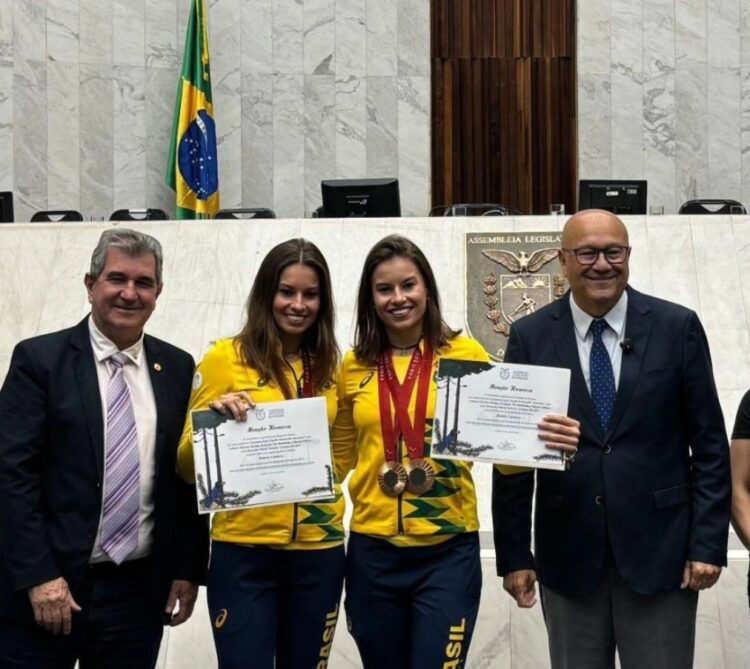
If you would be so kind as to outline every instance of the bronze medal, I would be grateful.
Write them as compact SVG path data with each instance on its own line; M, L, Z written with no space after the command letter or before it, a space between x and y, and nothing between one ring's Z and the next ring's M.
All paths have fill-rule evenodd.
M403 384L398 382L390 354L380 356L378 360L378 396L385 461L378 474L378 482L382 491L388 496L397 497L407 489L416 495L429 490L434 486L434 470L423 458L425 446L424 441L427 401L431 378L433 354L429 343L424 341L425 355L417 348L413 352ZM410 460L409 471L400 462L399 444L401 439L405 442ZM416 384L417 392L413 421L409 414L409 402ZM395 410L395 418L391 412L391 399ZM409 482L410 475L414 480Z
M378 484L385 495L392 497L398 497L406 488L408 476L406 470L402 464L394 461L384 462L378 473Z
M422 458L409 460L406 470L408 478L406 486L408 491L415 495L419 495L429 491L434 487L435 471L429 462Z

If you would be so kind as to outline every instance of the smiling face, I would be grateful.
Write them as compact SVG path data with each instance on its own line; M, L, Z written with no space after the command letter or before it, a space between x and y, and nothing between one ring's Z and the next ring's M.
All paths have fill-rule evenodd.
M389 342L397 346L413 345L421 336L428 295L424 280L415 263L408 258L396 256L378 264L372 275L372 292L375 311L385 328Z
M299 348L302 336L315 322L321 305L320 288L317 273L313 268L300 264L294 264L285 268L281 273L272 306L273 317L278 329L283 350L287 352L295 351Z
M84 280L88 293L88 298L91 305L91 316L97 328L121 350L129 347L140 338L144 326L153 311L162 286L157 284L156 273L156 262L152 253L133 257L116 248L110 248L107 252L104 267L100 275L95 279L87 273Z
M567 222L563 231L562 244L564 251L560 251L559 256L564 275L568 279L575 302L584 311L593 317L602 317L617 303L626 287L629 275L629 253L622 263L613 264L607 261L603 253L599 253L595 263L591 265L581 265L571 251L578 249L589 248L601 250L616 246L629 246L627 230L619 218L609 212L598 210L589 210L577 213Z

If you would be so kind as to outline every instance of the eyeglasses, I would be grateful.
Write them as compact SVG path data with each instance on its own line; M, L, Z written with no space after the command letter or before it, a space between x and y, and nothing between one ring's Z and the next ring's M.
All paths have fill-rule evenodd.
M598 248L586 247L574 249L561 249L574 255L579 264L584 265L592 265L596 263L601 253L609 264L622 264L627 258L631 248L627 246L611 246L606 248Z

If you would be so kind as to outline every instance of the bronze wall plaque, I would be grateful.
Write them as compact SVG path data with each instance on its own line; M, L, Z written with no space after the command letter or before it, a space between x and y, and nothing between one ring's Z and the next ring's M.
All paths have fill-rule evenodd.
M561 232L486 233L465 233L466 296L466 327L469 334L480 342L494 360L502 360L511 326L515 321L539 309L565 293L569 286L562 273L557 254L561 244Z

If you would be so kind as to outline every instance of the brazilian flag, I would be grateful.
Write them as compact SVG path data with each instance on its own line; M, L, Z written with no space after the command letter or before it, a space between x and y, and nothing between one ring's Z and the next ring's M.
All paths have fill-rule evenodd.
M177 90L166 181L176 194L176 219L210 218L219 208L217 145L215 124L213 115L206 15L204 0L193 0L187 30L182 70Z

